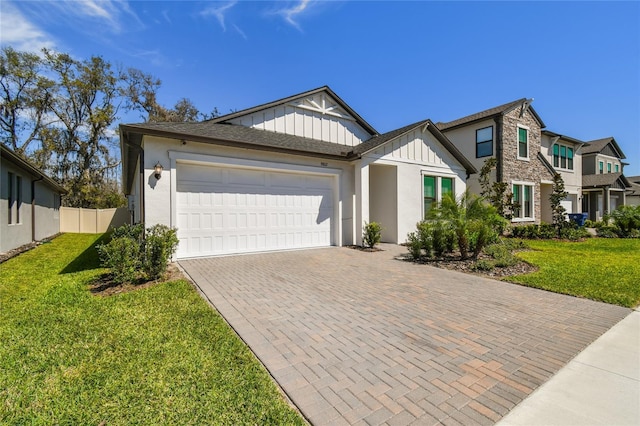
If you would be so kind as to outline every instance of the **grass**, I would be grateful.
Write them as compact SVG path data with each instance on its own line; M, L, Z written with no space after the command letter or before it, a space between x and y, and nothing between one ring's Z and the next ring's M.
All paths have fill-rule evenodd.
M592 238L582 242L567 242L534 240L526 242L534 251L520 252L518 256L540 268L538 272L508 278L508 281L514 282L559 293L572 295L627 307L634 307L640 305L640 239L610 239Z
M92 296L87 285L106 271L98 267L94 246L101 236L81 234L67 234L0 265L0 420L0 424L204 424L304 424L303 420L285 401L264 369L218 314L203 301L189 283L183 280L165 283L141 290L106 298Z

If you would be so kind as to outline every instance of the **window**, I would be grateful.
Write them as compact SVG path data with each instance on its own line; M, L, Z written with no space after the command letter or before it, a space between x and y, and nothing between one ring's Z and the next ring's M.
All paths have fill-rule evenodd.
M611 163L607 163L607 173L611 173L612 171L612 165Z
M602 174L604 173L604 165L603 161L599 161L599 173Z
M424 216L426 216L434 204L441 200L442 196L446 194L455 194L454 189L454 179L446 177L427 176L423 176L423 187L424 209Z
M12 215L14 202L14 194L13 187L14 177L13 173L9 172L8 175L8 199L7 197L8 203L8 224L12 224L13 223L13 219Z
M567 168L571 170L573 170L573 155L574 153L573 148L569 147L567 147Z
M16 176L16 223L21 223L20 212L21 214L22 196L22 179L20 176Z
M431 209L431 208L436 201L436 178L432 176L424 176L424 217Z
M442 196L446 195L447 194L453 194L453 178L447 178L443 177L442 179L441 177L441 192Z
M513 216L514 220L533 219L534 206L533 201L533 185L523 184L513 184L513 194L514 212Z
M524 128L518 127L518 158L528 159L528 130Z
M554 144L553 149L553 166L556 167L566 169L573 170L573 155L574 153L573 148L566 146L558 144Z
M619 171L619 165L617 164L615 164L615 172L618 173Z
M493 127L488 127L476 130L476 157L478 158L485 157L493 155Z

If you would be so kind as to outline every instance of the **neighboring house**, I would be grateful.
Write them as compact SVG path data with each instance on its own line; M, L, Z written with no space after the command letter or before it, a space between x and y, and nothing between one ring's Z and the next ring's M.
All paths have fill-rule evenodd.
M35 241L43 240L60 232L60 198L62 194L66 193L65 189L37 168L0 143L0 254Z
M640 176L632 176L627 178L628 182L629 180L630 186L626 193L626 205L639 206L640 204Z
M542 130L542 135L541 152L553 170L562 176L566 191L568 195L561 203L567 214L582 212L581 206L582 190L582 152L581 148L585 143L570 137L546 130ZM541 213L541 221L548 223L553 223L552 211L549 202L549 198L552 193L552 182L544 180L541 183L541 202L543 206Z
M538 223L548 217L546 212L550 211L549 200L545 195L549 193L555 171L543 153L548 148L542 147L544 143L549 144L549 140L544 139L541 130L546 126L531 105L532 101L524 98L446 123L437 123L439 128L470 161L476 169L480 169L488 158L495 157L497 161L496 169L492 174L492 181L506 182L513 193L514 202L520 206L515 209L512 221L516 223ZM469 178L468 186L472 192L480 194L479 175Z
M594 221L601 220L604 215L614 210L619 206L625 204L625 193L627 189L631 188L631 184L623 174L623 164L622 160L626 158L624 154L613 137L609 137L588 142L581 149L583 161L582 170L582 184L583 188L582 211L588 214L589 219Z
M133 207L135 220L150 225L159 223L177 227L180 242L176 257L182 258L223 254L311 247L338 246L362 243L362 227L366 222L377 221L383 226L383 241L398 243L406 241L406 236L424 216L426 210L446 192L451 191L458 195L465 190L467 178L477 170L429 119L381 135L327 86L199 123L153 123L120 125L123 168L123 185Z

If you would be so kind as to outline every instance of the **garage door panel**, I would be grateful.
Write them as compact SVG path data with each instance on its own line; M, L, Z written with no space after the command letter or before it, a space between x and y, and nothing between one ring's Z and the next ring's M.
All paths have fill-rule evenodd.
M263 171L184 165L179 164L177 176L177 221L180 243L177 254L179 258L245 252L325 246L331 245L333 207L332 177ZM212 176L219 181L207 181ZM185 175L189 177L188 182L181 178Z

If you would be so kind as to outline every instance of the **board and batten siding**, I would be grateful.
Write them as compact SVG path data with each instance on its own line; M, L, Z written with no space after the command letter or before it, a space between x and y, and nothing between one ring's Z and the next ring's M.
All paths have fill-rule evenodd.
M349 146L355 146L370 138L369 133L360 126L353 117L345 111L330 97L323 94L300 100L284 105L280 105L232 119L230 123L263 130L292 135Z
M430 132L419 129L415 129L385 144L366 156L369 157L427 165L449 169L454 163L458 166L457 170L465 170L462 166L458 164L456 159L450 154Z

